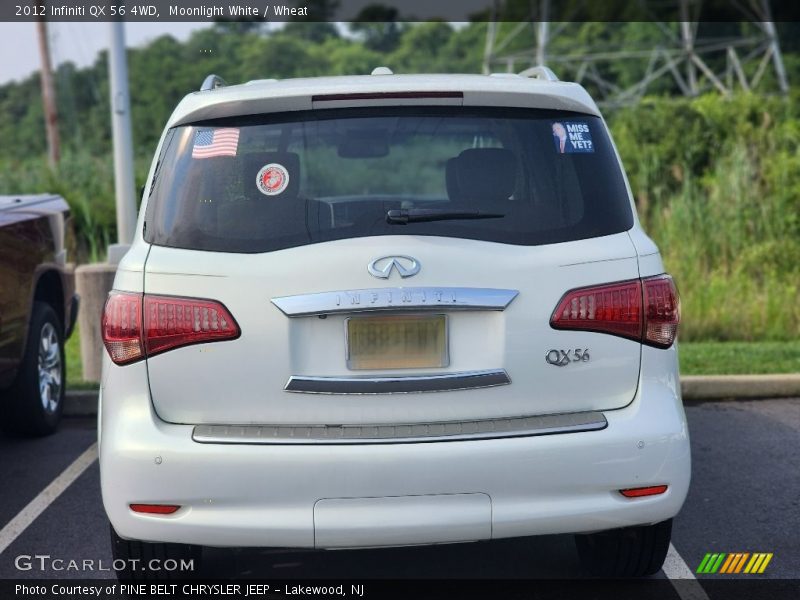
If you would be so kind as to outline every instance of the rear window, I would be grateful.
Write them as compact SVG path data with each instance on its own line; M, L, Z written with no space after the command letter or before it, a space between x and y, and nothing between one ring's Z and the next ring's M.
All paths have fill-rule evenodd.
M163 147L147 207L145 240L158 245L210 251L257 253L346 238L406 234L451 237L530 246L575 240L623 232L632 226L633 218L622 174L601 119L577 113L522 109L396 107L346 109L285 113L204 122L171 129Z

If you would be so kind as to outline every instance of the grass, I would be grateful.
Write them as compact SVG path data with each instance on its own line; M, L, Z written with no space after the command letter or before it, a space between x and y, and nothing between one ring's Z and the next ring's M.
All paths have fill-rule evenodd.
M800 340L784 342L688 342L679 344L680 370L682 375L766 374L800 373Z
M73 390L90 389L96 389L100 386L97 383L84 381L82 375L82 364L80 348L80 333L77 323L75 329L67 342L65 347L67 379L67 389Z

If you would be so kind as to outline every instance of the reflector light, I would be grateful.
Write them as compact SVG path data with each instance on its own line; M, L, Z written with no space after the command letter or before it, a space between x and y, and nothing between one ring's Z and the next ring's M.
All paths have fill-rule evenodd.
M678 292L670 275L659 276L575 289L566 293L557 306L549 322L554 329L590 331L615 335L660 348L668 348L674 342L680 320L680 304Z
M660 485L656 486L652 486L637 488L632 488L621 490L619 491L624 497L632 498L650 496L663 494L667 489L668 485Z
M120 366L183 346L238 338L240 334L239 326L228 311L221 303L211 300L121 292L112 292L106 302L102 323L103 340L113 362Z
M148 504L131 504L130 507L133 512L148 514L159 514L163 515L175 513L180 507L179 505Z

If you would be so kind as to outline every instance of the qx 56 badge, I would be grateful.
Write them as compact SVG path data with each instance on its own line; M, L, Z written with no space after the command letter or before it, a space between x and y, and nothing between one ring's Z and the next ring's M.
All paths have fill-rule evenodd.
M547 363L555 366L562 367L569 365L570 363L587 362L590 360L589 349L583 349L577 348L573 350L571 349L566 350L550 349L546 355L545 359Z

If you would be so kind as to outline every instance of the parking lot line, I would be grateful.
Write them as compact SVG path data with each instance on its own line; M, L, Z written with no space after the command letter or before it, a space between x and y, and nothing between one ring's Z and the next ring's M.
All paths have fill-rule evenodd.
M0 555L4 552L42 512L66 490L98 457L96 441L74 461L32 500L10 521L0 531Z
M679 554L671 542L662 569L667 578L671 581L676 591L682 600L709 600L708 596L697 580L693 572Z

